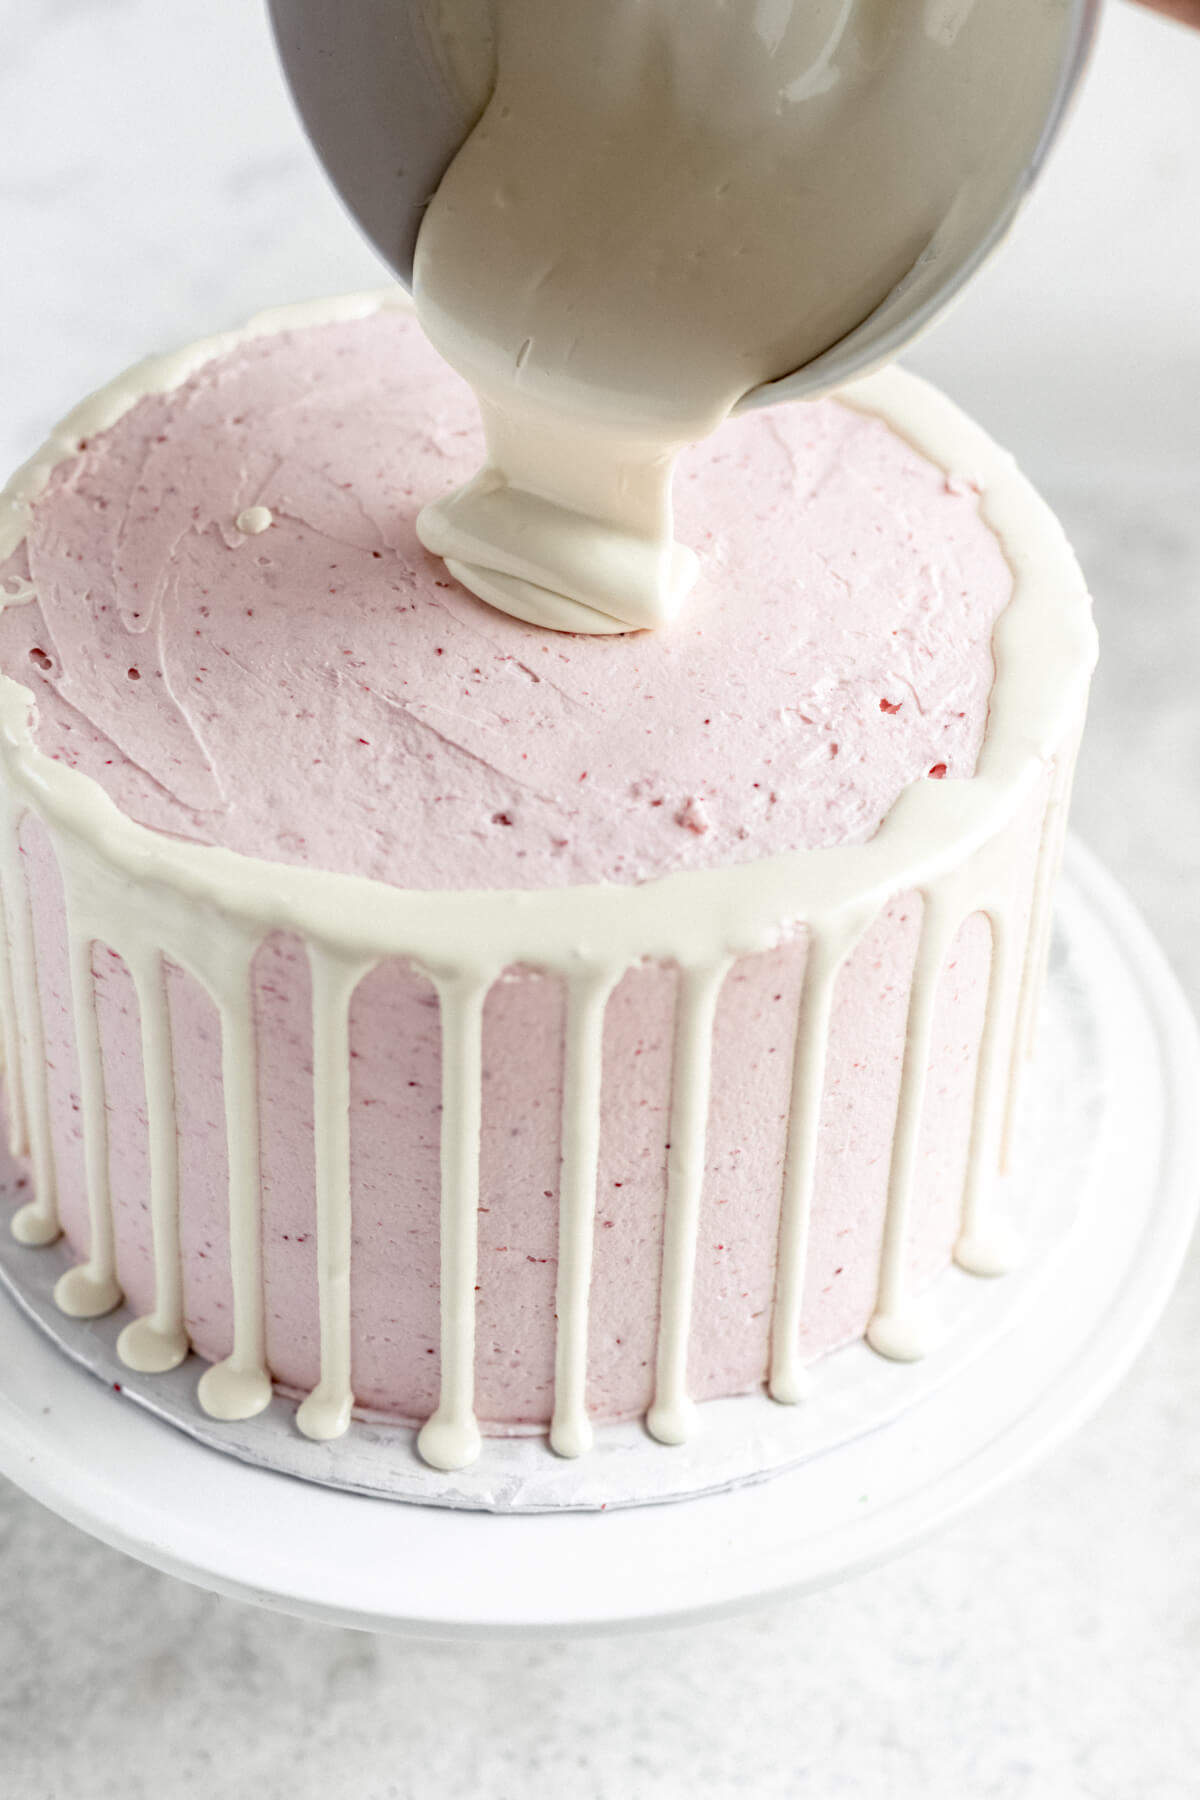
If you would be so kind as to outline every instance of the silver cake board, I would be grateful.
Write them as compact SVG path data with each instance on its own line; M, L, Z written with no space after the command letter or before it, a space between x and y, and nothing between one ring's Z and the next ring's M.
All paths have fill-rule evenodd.
M892 1363L856 1341L814 1364L811 1394L798 1406L781 1406L762 1394L706 1402L700 1407L701 1430L690 1443L668 1448L654 1442L639 1422L599 1427L593 1451L574 1462L556 1457L542 1434L487 1438L475 1465L452 1474L430 1469L416 1455L416 1430L371 1416L357 1416L348 1434L331 1444L309 1441L295 1428L296 1403L277 1393L266 1411L247 1422L212 1420L199 1409L195 1386L205 1365L195 1354L170 1373L147 1375L128 1370L116 1353L116 1339L131 1315L125 1307L99 1320L68 1319L53 1302L53 1285L72 1259L62 1244L31 1250L0 1230L0 1280L16 1303L68 1357L163 1422L213 1449L263 1468L346 1491L424 1505L512 1513L604 1510L706 1495L751 1483L805 1463L879 1430L956 1378L1003 1334L1019 1329L1022 1312L1048 1284L1064 1280L1083 1198L1091 1187L1105 1101L1102 1032L1069 932L1057 929L1036 1055L1025 1080L1012 1172L1001 1185L995 1202L1023 1245L1020 1266L1003 1278L988 1280L952 1268L936 1280L927 1298L939 1326L939 1344L921 1363ZM0 1189L15 1200L16 1169L7 1160L0 1170Z

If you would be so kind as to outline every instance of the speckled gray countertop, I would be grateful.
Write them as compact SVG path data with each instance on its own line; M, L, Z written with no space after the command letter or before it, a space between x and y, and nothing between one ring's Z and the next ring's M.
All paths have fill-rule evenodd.
M643 1638L473 1647L388 1640L296 1623L188 1588L100 1547L9 1487L0 1487L0 1790L13 1800L257 1799L318 1800L668 1800L685 1795L794 1800L1191 1800L1200 1789L1200 1257L1195 1253L1161 1329L1113 1399L1048 1464L895 1564L834 1590L725 1622ZM1200 224L1200 36L1113 8L1088 92L1011 248L912 358L1010 444L1062 513L1093 583L1104 647L1074 821L1142 905L1193 999L1200 986ZM267 303L378 282L378 272L313 169L276 77L259 8L245 0L28 0L7 10L0 73L0 464L13 465L71 401L141 353L211 331Z

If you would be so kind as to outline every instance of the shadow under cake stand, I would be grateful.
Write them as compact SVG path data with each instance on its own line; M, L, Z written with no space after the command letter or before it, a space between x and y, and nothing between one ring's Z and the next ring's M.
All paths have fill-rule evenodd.
M996 1283L950 1271L930 1297L946 1329L941 1346L920 1365L893 1365L856 1343L817 1364L811 1400L787 1409L760 1397L704 1404L702 1435L679 1450L655 1445L638 1425L601 1429L594 1454L573 1465L555 1458L541 1438L488 1440L476 1469L445 1477L422 1467L406 1430L357 1424L342 1446L311 1446L295 1432L288 1401L248 1427L215 1427L194 1405L195 1358L164 1387L133 1377L114 1357L120 1321L66 1321L48 1299L61 1253L0 1248L0 1471L69 1521L157 1568L231 1596L349 1627L433 1635L555 1634L665 1625L828 1584L896 1554L1048 1452L1106 1396L1127 1368L1164 1307L1188 1244L1200 1195L1200 1044L1190 1012L1156 944L1118 885L1079 844L1070 845L1060 898L1045 1017L1026 1092L1008 1196L1026 1243L1027 1265Z

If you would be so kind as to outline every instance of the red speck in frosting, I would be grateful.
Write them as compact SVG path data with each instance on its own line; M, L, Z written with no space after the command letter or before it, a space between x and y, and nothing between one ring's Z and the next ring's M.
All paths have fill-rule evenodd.
M886 714L893 715L899 712L903 703L890 701L885 698L881 698L879 704L881 712Z
M681 808L674 815L676 824L697 835L704 835L709 829L709 821L701 801L694 796L688 796Z
M947 766L943 761L935 764L929 769L928 774L929 778L939 780L944 778L947 773Z

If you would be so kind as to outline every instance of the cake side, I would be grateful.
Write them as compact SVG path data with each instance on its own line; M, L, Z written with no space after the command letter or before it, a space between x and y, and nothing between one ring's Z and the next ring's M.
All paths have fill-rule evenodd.
M435 1404L439 1377L438 1236L441 1069L436 994L426 979L390 960L359 985L350 1015L353 1219L351 1357L358 1404L418 1424ZM484 1018L475 1378L478 1413L485 1429L545 1429L553 1403L565 987L560 978L516 970L490 991ZM737 961L724 983L716 1016L689 1350L689 1389L697 1399L761 1388L767 1369L797 1012L805 969L803 941ZM642 1415L652 1398L679 974L661 964L625 974L607 1006L588 1336L588 1412L597 1422ZM921 899L912 893L887 906L838 982L800 1330L804 1362L862 1334L874 1311L907 996L919 930ZM300 1395L316 1386L320 1369L312 1092L311 982L303 944L275 934L255 957L265 1353L275 1380ZM179 1127L182 1313L190 1345L215 1362L233 1350L233 1317L219 1015L201 986L172 963L166 971ZM988 957L978 920L950 953L938 1005L930 1094L924 1110L920 1193L907 1243L916 1297L954 1253ZM98 945L92 959L106 1085L115 1275L128 1305L144 1317L155 1310L151 1172L137 989L122 958ZM91 1247L79 1077L61 886L52 849L34 820L20 834L33 892L51 1124L62 1226L79 1256Z
M66 870L70 921L59 963L78 977L58 1001L76 1036L84 1125L88 1217L73 1220L71 1238L89 1257L77 1293L103 1300L116 1283L110 1229L114 1137L99 1154L95 1057L79 950L93 936L120 955L141 1005L124 1009L144 1038L166 955L208 991L208 1051L226 1064L219 1099L230 1153L209 1201L178 1216L210 1221L225 1316L202 1347L227 1359L207 1388L207 1404L253 1409L268 1366L316 1396L300 1422L320 1434L343 1425L387 1300L355 1309L354 1285L400 1265L366 1237L353 1138L370 1109L351 1106L356 1072L317 1067L307 1089L315 1141L310 1232L278 1231L266 1134L236 1082L254 1020L265 1018L260 940L276 928L302 928L311 983L284 982L293 1039L309 1005L319 1057L348 1033L378 961L403 954L426 972L411 979L406 1016L441 1023L437 1054L427 1045L420 1073L434 1086L420 1151L439 1188L440 1268L431 1269L430 1186L416 1209L424 1255L408 1259L404 1391L440 1404L424 1446L434 1461L472 1452L477 1372L483 1417L503 1425L554 1422L557 1448L582 1448L590 1393L598 1416L650 1406L652 1429L669 1438L690 1428L689 1398L758 1382L769 1367L778 1397L797 1398L799 1362L875 1317L880 1347L911 1352L910 1280L944 1261L960 1226L953 1155L937 1183L937 1231L922 1228L918 1173L923 1135L961 1144L971 1223L975 1177L995 1156L1014 1041L1029 1013L1054 855L1055 823L1040 861L1029 853L1045 804L1045 771L1058 763L1052 816L1060 818L1092 648L1081 582L1047 514L980 435L916 384L887 377L854 400L892 402L893 421L952 469L975 472L1016 574L1014 601L999 623L993 711L975 779L908 786L870 842L669 877L640 887L408 896L355 878L274 866L159 836L119 817L88 780L31 747L17 697L7 713L13 820L34 795ZM816 1101L842 1080L828 1029L856 1016L843 991L859 952L895 997L867 1062L879 1064L866 1108L886 1134L865 1159L878 1169L871 1214L855 1230L858 1309L816 1327L824 1177ZM629 1234L610 1216L604 1132L592 1129L650 1028L659 1066L634 1104L653 1118L647 1184L633 1189ZM21 867L10 857L4 870L17 1004L7 1014L13 1048L21 1013L39 1198L26 1224L41 1232L52 1222L53 1121L38 1105L37 1007L21 908ZM724 1047L722 1022L739 986L761 984L748 1015L769 1005L761 977L773 956L787 1023L759 1042L787 1076L771 1075L771 1131L752 1092L730 1107L753 1032L744 1016ZM734 1181L755 1246L733 1281L708 1279L699 1236L749 1138L768 1198ZM504 1219L527 1231L525 1287L489 1273L514 1246L490 1240L488 1195L507 1173L538 1205ZM542 1119L515 1157L502 1133L532 1096L506 1095L490 1115L487 1086L529 1046ZM971 925L960 960L975 1000L990 987L979 1034L960 995L942 1019L943 971L966 919L986 908L999 956ZM148 1218L163 1219L164 1156L149 1147L166 1100L156 1070L146 1082ZM154 1283L122 1269L125 1285L159 1315L168 1256L142 1222L140 1243ZM597 1338L631 1311L642 1336L608 1381ZM658 961L668 992L637 1002L622 1036L621 991L632 976L653 985ZM135 1045L104 1071L124 1070L132 1110L143 1082ZM270 1351L272 1312L303 1321L292 1345ZM316 1241L289 1288L281 1241ZM898 922L911 892L918 901L877 955L872 922ZM736 1357L727 1300L734 1287L747 1322ZM394 1360L381 1398L401 1413ZM957 1089L946 1076L941 1033L957 1055ZM845 1169L827 1189L847 1217ZM154 1330L177 1346L184 1332L182 1301L169 1331ZM1035 638L1037 667L1012 657ZM933 1047L938 1047L931 1095L922 1092ZM434 1346L429 1295L441 1290ZM204 1257L184 1253L193 1284ZM954 1095L938 1126L938 1093Z

